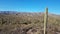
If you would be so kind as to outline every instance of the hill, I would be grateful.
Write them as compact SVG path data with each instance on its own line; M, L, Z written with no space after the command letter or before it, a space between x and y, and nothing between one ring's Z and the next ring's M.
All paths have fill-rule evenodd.
M44 13L40 12L41 13L33 13L21 12L7 11L0 11L0 34L43 34L44 22ZM60 34L60 17L59 19L60 15L50 14L48 14L48 18L47 31L48 34Z

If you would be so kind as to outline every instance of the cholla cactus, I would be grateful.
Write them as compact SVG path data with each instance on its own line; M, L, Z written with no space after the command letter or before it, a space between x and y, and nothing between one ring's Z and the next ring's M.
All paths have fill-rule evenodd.
M48 8L46 8L46 10L44 14L44 34L47 34L47 27L48 15Z

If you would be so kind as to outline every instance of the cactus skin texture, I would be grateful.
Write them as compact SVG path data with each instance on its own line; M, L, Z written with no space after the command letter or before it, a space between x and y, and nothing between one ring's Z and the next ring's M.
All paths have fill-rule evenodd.
M44 15L44 34L47 34L47 28L48 16L48 8L46 8Z

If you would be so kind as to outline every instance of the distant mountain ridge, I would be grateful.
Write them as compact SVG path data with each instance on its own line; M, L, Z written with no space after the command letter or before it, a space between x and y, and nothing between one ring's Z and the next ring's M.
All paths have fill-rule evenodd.
M45 14L42 12L32 12L34 13L27 12L23 12L11 11L0 11L0 14L12 15L14 14L15 15L24 15L35 16L43 16ZM48 16L58 18L60 17L60 15L52 14L53 13L48 13Z
M0 14L15 14L19 12L13 11L0 11Z

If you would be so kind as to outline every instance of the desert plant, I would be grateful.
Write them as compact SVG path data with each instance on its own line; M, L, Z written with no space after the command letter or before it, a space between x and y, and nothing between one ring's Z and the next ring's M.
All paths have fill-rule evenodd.
M44 34L47 34L47 27L48 15L48 9L47 7L45 12L44 19Z

